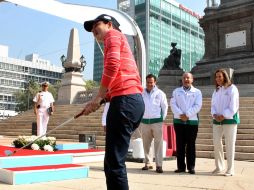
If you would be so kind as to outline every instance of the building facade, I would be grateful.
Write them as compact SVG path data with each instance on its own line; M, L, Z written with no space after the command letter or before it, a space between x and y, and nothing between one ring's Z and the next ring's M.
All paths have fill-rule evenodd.
M194 67L196 62L202 58L204 54L204 33L202 29L199 25L199 19L201 18L198 14L173 0L137 0L133 1L129 0L117 0L118 9L130 15L137 23L143 35L146 47L147 61L147 73L151 73L158 75L159 72L164 63L164 59L170 54L171 46L171 42L177 43L177 48L182 50L181 63L181 68L185 71L190 71ZM100 81L102 70L102 59L100 59L101 54L96 43L95 47L94 70L94 81Z
M190 71L197 61L198 61L203 57L204 51L204 33L198 22L201 17L196 13L173 0L151 0L147 1L143 0L135 0L135 19L139 26L143 34L147 49L148 71L149 72L157 75L164 63L164 59L170 54L171 42L177 43L177 48L182 50L181 63L181 68L185 71Z
M40 59L39 55L35 54L27 55L24 60L16 59L8 57L8 47L0 45L0 119L2 119L9 116L13 116L17 114L15 111L16 102L15 99L15 93L25 88L26 84L31 80L33 80L39 83L44 82L42 81L47 81L53 84L61 79L63 71L62 67L58 67L53 65L47 60Z

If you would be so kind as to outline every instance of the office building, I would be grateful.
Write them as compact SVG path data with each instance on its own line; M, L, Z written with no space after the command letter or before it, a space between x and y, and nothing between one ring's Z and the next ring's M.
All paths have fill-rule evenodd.
M16 102L15 99L15 93L20 90L24 90L26 84L31 80L33 80L39 83L46 81L50 82L52 84L60 80L62 76L63 68L52 65L50 61L39 58L39 55L35 54L27 55L24 60L12 58L8 57L8 47L6 46L0 45L0 119L1 119L7 116L13 116L17 114L15 111Z
M158 75L159 72L164 63L164 59L170 54L171 46L171 42L177 43L177 48L182 50L181 63L181 67L185 71L190 71L197 61L198 61L204 56L204 33L202 29L199 25L199 20L201 16L183 5L180 4L173 0L134 0L136 1L128 0L118 0L118 9L130 15L137 23L143 35L146 47L147 61L147 65L148 73L152 73ZM95 44L94 73L94 80L100 81L102 70L102 63L103 59L100 59L100 53L98 48Z

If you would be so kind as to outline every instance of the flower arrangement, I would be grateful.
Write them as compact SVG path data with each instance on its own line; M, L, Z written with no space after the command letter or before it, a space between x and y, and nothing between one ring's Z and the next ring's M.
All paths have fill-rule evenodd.
M26 147L26 149L38 150L42 150L49 151L51 152L56 150L56 138L54 137L42 137L42 138L37 140L32 144ZM17 136L19 137L12 142L12 143L15 147L16 148L20 148L33 141L37 138L39 137L33 135L31 136Z

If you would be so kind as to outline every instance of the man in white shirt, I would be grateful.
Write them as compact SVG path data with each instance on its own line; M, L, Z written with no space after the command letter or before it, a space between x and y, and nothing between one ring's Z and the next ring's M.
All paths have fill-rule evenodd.
M106 132L106 122L107 114L109 107L110 103L108 102L107 102L104 107L103 113L102 116L102 127L104 128L104 132Z
M46 134L47 130L47 126L49 119L49 114L47 110L50 106L52 109L52 113L50 114L53 114L54 110L54 104L53 106L54 99L52 95L48 90L49 83L47 82L43 82L42 85L42 91L41 91L38 93L36 95L33 100L34 104L34 113L36 114L37 118L37 136L40 136Z
M153 169L153 166L151 164L153 160L150 156L149 152L153 138L154 138L154 150L156 166L156 173L163 173L162 165L163 157L163 121L167 115L168 105L167 101L166 94L162 91L156 86L156 76L149 74L146 78L146 88L143 92L142 96L145 104L145 112L142 119L141 124L142 136L145 158L145 166L141 169L144 170Z
M198 129L198 125L199 121L198 114L202 106L202 94L200 90L192 86L193 81L193 77L191 73L184 73L182 77L182 87L176 88L173 92L173 94L170 101L171 109L173 113L174 117L173 121L176 134L177 161L177 170L175 170L175 173L185 172L186 168L185 159L186 154L187 166L188 172L191 174L195 174L195 162L196 156L195 143L197 135Z

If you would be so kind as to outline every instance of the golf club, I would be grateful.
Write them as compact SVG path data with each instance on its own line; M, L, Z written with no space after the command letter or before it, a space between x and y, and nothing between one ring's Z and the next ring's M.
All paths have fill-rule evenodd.
M39 139L40 139L45 136L51 133L57 129L63 126L77 118L76 116L74 117L73 117L64 122L56 127L49 131L45 134L42 135L38 137L34 140L18 149L14 151L9 150L5 150L4 152L6 156L11 156L17 152L29 146Z
M83 112L80 112L80 113L69 119L64 122L51 130L44 134L38 137L34 140L20 148L14 151L9 150L5 150L4 153L7 156L11 156L17 152L29 146L39 139L40 139L45 136L51 133L57 129L69 123L75 119L76 119L82 115L83 115ZM100 102L100 106L101 105L107 101L104 99Z

